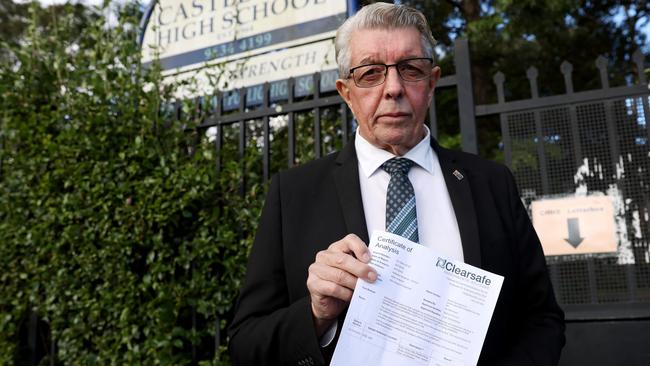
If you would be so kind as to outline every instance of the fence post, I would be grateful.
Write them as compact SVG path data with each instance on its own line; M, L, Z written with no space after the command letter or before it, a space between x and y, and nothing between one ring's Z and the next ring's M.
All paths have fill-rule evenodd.
M246 157L246 137L246 121L243 117L239 122L239 156L241 164L241 172L242 176L240 190L240 196L244 197L246 188L247 181L246 176L246 163L245 165ZM239 111L240 115L243 115L245 108L245 88L241 88L238 92L239 98Z
M454 50L454 60L456 68L457 90L460 125L461 141L462 151L478 154L478 146L476 132L475 109L473 93L469 48L467 39L456 39Z
M264 183L270 179L270 136L269 115L267 114L262 118L263 124L263 177ZM269 84L267 81L263 86L263 108L268 109L269 107Z
M575 104L569 104L570 122L570 129L572 137L572 141L574 154L575 166L578 167L583 164L583 158L579 127L578 126L578 118ZM560 67L562 73L564 77L565 89L565 95L573 94L574 90L572 80L572 74L573 68L572 64L565 60L562 63Z
M510 137L509 124L505 113L499 113L501 129L502 133L502 138L504 150L504 160L507 166L512 169L512 142ZM493 81L497 90L498 105L502 105L505 104L505 94L504 89L505 75L500 71L493 76Z
M548 194L550 193L549 178L547 163L547 156L545 150L545 134L543 130L542 122L540 112L538 109L533 112L534 116L535 129L537 138L536 151L537 149L539 167L543 193ZM537 82L538 72L536 67L532 66L527 71L527 77L529 81L531 92L531 99L539 99L539 94Z
M612 164L612 172L616 172L621 158L619 137L616 128L616 122L614 118L613 105L612 101L608 100L604 100L603 103L605 110L606 123ZM603 90L610 88L609 81L609 77L607 69L608 61L605 57L601 55L596 60L596 65L599 70L601 82L601 86Z
M432 97L431 104L429 108L429 125L431 136L436 139L438 138L438 129L437 118L435 102L435 92Z
M322 154L321 143L321 122L320 107L313 108L314 118L314 151L316 159L320 158ZM313 84L314 86L313 97L316 101L320 99L320 73L318 72L313 75Z
M291 110L288 115L288 168L294 167L295 163L295 113ZM294 95L295 79L292 77L287 80L288 100L288 104L291 105L294 103Z
M223 93L217 92L213 98L214 106L213 105L214 110L213 114L217 120L216 128L217 130L216 134L215 147L217 155L216 164L216 168L217 176L221 171L223 161L222 156L223 134L223 126L220 119L222 112L222 101Z

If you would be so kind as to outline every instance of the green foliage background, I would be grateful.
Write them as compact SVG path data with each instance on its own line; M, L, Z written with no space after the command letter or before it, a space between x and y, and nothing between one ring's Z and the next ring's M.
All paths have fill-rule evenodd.
M22 335L33 312L51 331L41 333L37 343L47 351L51 339L56 340L55 359L56 364L89 364L140 365L227 364L222 337L220 349L215 350L215 337L225 334L226 321L237 292L262 198L262 184L248 184L243 195L240 185L243 161L223 161L221 174L216 175L214 146L199 134L186 131L192 121L163 118L159 110L170 97L171 87L162 86L157 68L145 70L140 65L136 33L139 18L135 8L126 6L120 13L120 25L109 27L97 12L87 15L88 22L80 26L78 14L71 8L56 14L32 6L28 34L22 43L1 45L13 55L0 64L0 323L0 365L25 364L28 357ZM40 364L50 364L49 355Z

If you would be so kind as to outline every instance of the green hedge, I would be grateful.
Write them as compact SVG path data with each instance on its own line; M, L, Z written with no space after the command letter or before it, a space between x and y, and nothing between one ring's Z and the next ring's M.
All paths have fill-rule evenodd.
M120 12L121 23L109 29L98 14L84 13L85 22L71 9L58 16L33 6L29 33L20 48L3 44L14 56L0 65L0 358L0 365L25 363L24 332L31 313L47 324L56 345L54 358L57 364L182 365L197 360L202 364L228 364L223 345L215 352L215 335L223 334L245 267L245 262L263 196L260 184L249 184L242 196L239 184L244 162L225 158L221 174L217 175L214 148L201 133L187 131L189 116L176 121L160 114L161 107L170 97L171 87L162 87L157 69L142 70L136 41L137 12L127 7ZM41 364L49 364L49 356Z

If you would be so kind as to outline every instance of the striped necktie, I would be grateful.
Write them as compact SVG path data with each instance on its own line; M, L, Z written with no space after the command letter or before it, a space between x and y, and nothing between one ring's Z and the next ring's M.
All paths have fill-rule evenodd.
M381 167L391 175L387 191L386 204L386 229L387 231L404 237L414 242L419 242L417 223L417 218L415 196L413 187L408 177L408 172L415 163L409 159L396 157L385 162Z

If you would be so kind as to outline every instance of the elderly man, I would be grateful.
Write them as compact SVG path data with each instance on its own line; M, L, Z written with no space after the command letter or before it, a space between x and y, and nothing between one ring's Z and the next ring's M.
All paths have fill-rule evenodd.
M423 14L406 6L377 3L365 7L343 24L337 32L336 49L340 75L336 88L354 114L359 126L354 140L340 152L278 174L272 181L249 261L248 271L230 332L233 363L243 365L320 365L328 363L358 278L373 282L378 276L369 263L368 238L372 230L387 230L409 238L444 255L504 276L504 283L487 334L479 361L481 365L556 365L564 342L563 314L555 300L540 244L518 195L512 175L506 168L475 156L441 148L423 123L441 70L432 63L434 40Z

